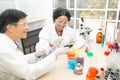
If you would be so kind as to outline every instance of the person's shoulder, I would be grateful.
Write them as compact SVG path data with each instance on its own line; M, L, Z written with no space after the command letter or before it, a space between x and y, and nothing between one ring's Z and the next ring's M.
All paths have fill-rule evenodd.
M7 47L5 46L8 46L9 45L7 40L6 42L6 38L4 34L0 33L0 50L2 47L2 49Z
M1 32L0 34L0 38L2 36Z
M0 39L3 39L4 35L3 33L0 33Z

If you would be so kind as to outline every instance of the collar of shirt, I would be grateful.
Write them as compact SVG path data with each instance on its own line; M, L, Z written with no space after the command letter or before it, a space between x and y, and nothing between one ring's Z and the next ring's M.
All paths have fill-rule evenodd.
M15 43L17 42L15 42L11 39L5 34L3 34L3 35L5 39L8 44L9 45L15 49L18 49L18 45Z

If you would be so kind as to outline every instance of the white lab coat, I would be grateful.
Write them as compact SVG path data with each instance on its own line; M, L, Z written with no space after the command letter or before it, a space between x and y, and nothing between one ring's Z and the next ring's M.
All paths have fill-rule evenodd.
M53 42L57 37L58 39L58 36L55 29L55 24L53 24L51 25L46 26L40 31L39 36L39 41L36 45L36 51L38 51L42 48L46 49L46 51L50 52L51 50L51 52L55 49L57 49L55 48L59 46L50 47L49 44L49 42ZM78 48L82 46L83 46L83 45L85 42L83 38L79 36L76 35L75 30L67 26L63 29L63 32L61 37L64 39L60 44L60 46L63 46L67 44L71 41L74 41L75 43L74 47L75 46Z
M0 34L0 80L18 80L22 79L29 80L35 80L39 77L53 68L56 58L57 57L53 54L51 54L45 58L40 61L38 61L38 59L34 54L34 53L29 54L27 55L23 55L23 54L17 47L17 46L9 37L4 34Z

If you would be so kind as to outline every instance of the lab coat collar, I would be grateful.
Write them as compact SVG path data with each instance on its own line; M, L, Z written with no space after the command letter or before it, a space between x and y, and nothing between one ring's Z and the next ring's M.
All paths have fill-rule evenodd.
M15 42L6 35L7 34L0 34L3 35L3 36L5 40L8 44L9 45L13 47L14 49L18 49L18 46L16 42Z

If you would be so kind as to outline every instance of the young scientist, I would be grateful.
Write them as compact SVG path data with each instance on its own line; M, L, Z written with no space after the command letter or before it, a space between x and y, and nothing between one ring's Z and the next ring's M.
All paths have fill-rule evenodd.
M41 60L39 60L39 57L46 52L43 50L33 53L27 55L23 55L23 52L20 51L17 46L16 41L21 38L25 38L27 37L27 33L28 29L26 16L28 16L25 13L19 10L13 9L8 9L4 11L0 14L0 80L18 80L22 79L29 80L36 80L36 79L50 70L54 67L54 64L58 55L67 53L70 49L68 47L64 47L56 49L55 51L43 59Z
M79 48L83 45L85 41L80 36L76 36L75 30L71 28L68 25L68 21L69 23L71 15L69 11L70 10L65 9L67 8L58 7L60 8L56 8L53 12L53 21L54 23L50 25L45 26L40 32L39 35L39 41L36 46L36 50L39 51L40 49L44 49L47 53L45 54L47 55L56 49L61 46L65 46L65 45L69 44L70 41L76 42L75 43L73 47L75 48Z

